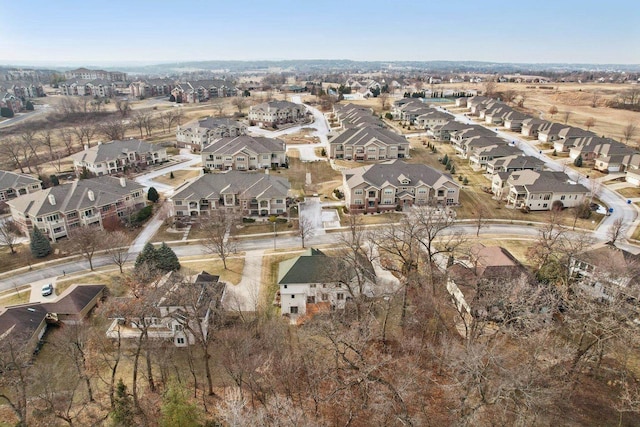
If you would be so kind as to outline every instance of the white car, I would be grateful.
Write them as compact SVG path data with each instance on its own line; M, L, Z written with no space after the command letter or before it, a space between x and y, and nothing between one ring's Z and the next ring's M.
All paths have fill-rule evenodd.
M48 296L53 294L53 291L54 289L52 284L47 284L42 287L42 296Z

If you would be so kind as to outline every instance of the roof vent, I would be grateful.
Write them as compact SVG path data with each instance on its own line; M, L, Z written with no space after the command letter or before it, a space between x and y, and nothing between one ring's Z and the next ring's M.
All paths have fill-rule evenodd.
M88 193L88 197L90 201L95 201L95 195L93 191L91 190L89 190Z
M51 205L53 206L57 205L56 204L55 196L53 194L49 194L48 196L48 200Z
M126 187L126 181L125 177L120 177L119 179L121 187Z

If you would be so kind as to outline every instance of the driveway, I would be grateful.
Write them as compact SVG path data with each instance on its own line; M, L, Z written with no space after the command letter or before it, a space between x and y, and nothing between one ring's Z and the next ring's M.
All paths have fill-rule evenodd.
M186 160L186 161L162 168L153 171L139 176L135 178L136 182L144 186L146 192L151 187L153 187L161 193L168 197L172 195L175 187L154 181L153 179L159 176L165 175L173 171L183 170L193 168L202 161L201 155L191 153L188 149L182 149L179 156L174 156L178 158Z
M226 310L241 312L257 311L258 306L260 302L260 295L262 275L262 261L265 250L251 250L246 252L244 266L241 281L236 285L229 284L226 288L223 304Z
M316 236L326 233L323 226L322 207L319 197L307 197L304 202L299 203L299 215L300 219L307 219L313 228L315 237Z

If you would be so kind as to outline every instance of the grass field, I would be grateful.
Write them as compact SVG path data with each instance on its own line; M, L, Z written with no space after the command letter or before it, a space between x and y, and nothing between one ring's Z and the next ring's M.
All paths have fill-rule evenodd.
M173 172L175 178L171 179L171 173L165 174L154 178L154 181L164 184L173 186L174 188L182 184L188 180L190 180L200 175L201 170L178 170Z
M338 187L342 181L342 177L341 173L332 169L328 162L323 161L313 162L301 162L297 157L289 157L289 169L279 169L272 173L278 176L282 176L289 179L293 192L299 196L320 193L321 189L334 188ZM311 184L306 184L306 174L311 173Z

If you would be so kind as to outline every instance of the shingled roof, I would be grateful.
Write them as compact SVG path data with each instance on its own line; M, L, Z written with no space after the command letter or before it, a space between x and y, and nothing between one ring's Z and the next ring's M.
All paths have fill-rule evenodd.
M241 198L261 198L286 197L290 188L289 182L284 178L267 175L263 173L240 172L240 171L231 170L223 173L204 174L181 190L173 196L173 200L180 200L203 199L211 200L220 198L221 194L239 194Z
M225 137L217 140L205 147L202 151L204 153L214 153L223 155L227 154L229 155L234 154L246 149L253 151L258 154L278 152L282 152L286 151L286 146L283 140L273 138L261 137L253 137L245 135L234 137Z
M134 152L139 153L150 153L166 149L160 146L136 139L128 140L117 140L106 143L99 144L75 154L70 157L77 162L85 162L93 164L106 161L114 160L125 157L130 153Z
M0 190L11 188L19 188L33 184L39 183L41 181L28 175L20 174L7 171L0 171Z

